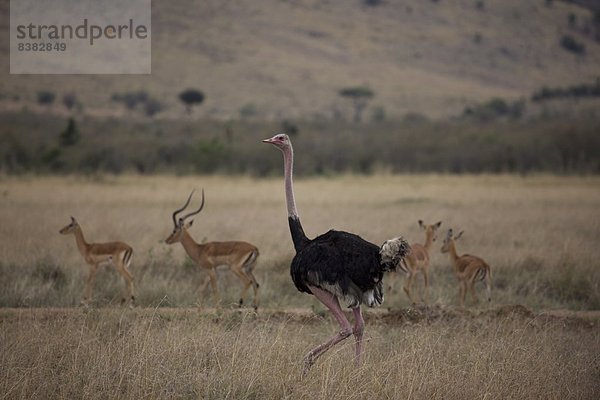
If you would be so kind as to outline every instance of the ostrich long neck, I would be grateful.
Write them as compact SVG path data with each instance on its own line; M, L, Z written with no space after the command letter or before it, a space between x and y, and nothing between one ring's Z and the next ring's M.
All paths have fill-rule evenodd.
M288 212L288 218L292 218L299 219L296 207L294 194L293 187L293 149L291 145L283 150L284 158L285 191L287 208Z
M288 221L293 243L296 250L297 251L304 247L308 240L301 225L296 207L293 186L293 148L290 146L283 149L284 163L285 187L286 202L288 213Z

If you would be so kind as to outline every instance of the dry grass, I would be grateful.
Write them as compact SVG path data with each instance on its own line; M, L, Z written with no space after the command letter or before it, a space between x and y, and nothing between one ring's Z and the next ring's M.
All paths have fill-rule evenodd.
M191 189L205 187L207 200L205 210L196 218L191 233L198 240L246 240L258 246L261 252L256 275L263 289L263 305L303 307L317 304L294 290L288 275L288 264L293 252L287 226L282 180L257 180L249 178L201 177L172 178L127 176L118 178L3 178L0 183L3 206L0 210L0 220L12 222L0 224L0 256L4 286L0 299L3 306L70 306L78 303L87 268L76 249L74 238L59 235L57 231L69 221L69 214L77 217L89 241L123 240L134 247L133 267L140 305L195 305L197 298L194 289L203 277L189 261L180 245L167 246L163 241L172 229L171 211L182 204ZM411 242L424 240L416 220L443 221L442 234L449 227L466 232L457 245L459 253L470 253L483 257L491 265L494 276L493 298L496 303L521 303L536 308L600 308L598 293L600 250L597 245L600 234L598 178L486 176L378 176L370 177L348 176L297 180L296 188L298 206L307 235L313 236L332 228L354 232L377 244L401 233ZM432 253L432 303L454 304L457 290L449 260L439 252L439 239ZM122 282L110 271L99 274L96 293L100 305L118 298ZM239 283L228 273L222 273L221 285L227 301L237 301ZM402 293L389 293L386 304L393 307L408 305Z
M477 254L488 260L494 272L493 304L470 312L455 310L457 286L448 261L439 251L439 240L433 253L431 307L424 312L408 308L403 293L388 292L385 305L392 309L367 314L366 362L357 370L352 364L352 339L321 358L305 381L298 380L302 357L308 350L338 329L313 298L297 293L290 282L288 267L292 251L287 228L282 179L256 180L248 178L200 177L39 178L5 177L0 180L0 258L1 306L65 307L79 303L86 270L72 238L57 234L70 215L77 216L89 241L124 240L135 247L134 268L138 290L139 308L0 309L0 398L202 398L213 399L300 398L343 399L383 398L451 399L500 398L597 398L600 345L597 312L587 320L538 316L501 305L519 303L535 308L598 309L598 250L600 192L597 178L486 176L379 176L369 177L348 176L297 180L296 189L299 210L309 237L332 227L355 232L376 243L401 233L412 241L422 239L416 220L443 221L443 228L465 229L465 238L458 251ZM206 189L207 203L191 232L199 240L245 239L256 244L261 252L256 274L263 291L263 308L257 316L243 311L199 312L193 306L197 301L195 287L202 278L179 245L170 247L161 242L172 229L170 215L192 188ZM117 303L122 284L112 271L103 271L96 284L96 306ZM225 272L219 278L226 302L236 302L240 284Z
M600 394L598 383L600 335L596 325L585 323L572 325L513 314L490 318L484 316L418 324L370 321L367 331L366 360L359 369L352 364L353 343L351 339L321 358L305 380L299 380L302 355L313 345L335 331L335 325L319 318L301 319L230 312L217 316L210 314L200 315L194 311L158 310L79 309L70 311L4 311L0 314L1 364L0 392L5 398L137 398L274 399L290 398L353 399L375 398L454 399L502 398L593 399Z

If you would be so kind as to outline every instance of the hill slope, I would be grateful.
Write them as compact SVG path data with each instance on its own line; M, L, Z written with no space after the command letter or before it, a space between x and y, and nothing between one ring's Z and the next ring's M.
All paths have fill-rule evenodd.
M58 93L75 92L89 112L113 112L120 107L109 100L112 93L143 89L166 103L169 108L164 115L180 116L183 109L176 95L189 86L205 91L206 101L196 115L223 118L237 117L243 106L266 118L281 117L350 116L350 103L337 95L340 88L359 85L369 86L375 93L371 106L384 107L387 116L401 116L408 112L419 112L433 117L459 113L467 105L496 96L508 98L527 96L544 85L561 86L592 81L598 77L600 68L600 43L593 40L593 13L581 5L557 1L532 0L446 1L385 1L376 6L365 6L362 1L343 2L314 0L279 0L223 2L219 0L153 1L152 40L152 74L144 76L46 76L8 75L8 35L3 35L0 58L3 74L0 86L4 108L16 94L23 101L34 102L37 90L48 89ZM560 39L568 34L586 46L585 55L576 55L561 47ZM9 1L0 2L4 32L8 31Z

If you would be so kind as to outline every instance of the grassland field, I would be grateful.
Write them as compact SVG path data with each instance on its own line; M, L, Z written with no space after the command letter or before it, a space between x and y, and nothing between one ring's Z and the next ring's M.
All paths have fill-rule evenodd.
M411 307L401 289L401 276L394 282L382 308L367 313L366 356L363 366L354 368L352 338L322 358L303 382L298 379L303 355L337 330L335 323L313 297L297 293L289 277L289 261L294 254L287 226L282 179L209 176L125 176L71 177L2 176L0 184L0 398L332 398L336 399L389 398L597 398L600 393L600 332L596 310L600 309L600 247L600 180L596 177L484 175L383 175L296 179L296 199L305 230L310 237L332 228L354 232L377 244L402 233L411 243L425 238L416 221L442 222L442 230L432 250L430 305ZM235 309L241 285L226 269L218 272L224 307L214 311L210 292L196 293L204 274L189 260L180 244L169 246L163 242L172 229L171 214L193 189L205 188L207 204L189 232L199 241L240 239L256 244L261 251L255 274L261 285L261 307L256 315L251 309ZM59 235L58 230L69 222L69 215L77 217L89 242L121 240L133 245L137 306L131 309L119 305L124 283L108 266L99 273L91 307L79 307L87 269L72 237ZM439 251L444 233L448 227L466 232L457 244L458 252L479 255L489 262L493 272L492 300L458 309L458 289L448 257Z

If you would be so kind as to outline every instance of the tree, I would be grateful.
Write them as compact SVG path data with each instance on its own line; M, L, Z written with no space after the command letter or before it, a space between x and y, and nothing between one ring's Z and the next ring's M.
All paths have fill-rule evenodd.
M362 118L362 112L366 107L368 100L374 96L374 92L370 88L362 86L355 87L350 87L342 89L338 92L340 96L348 98L352 100L354 109L354 122L359 123Z
M76 145L80 139L80 135L76 126L75 120L73 118L69 118L67 127L60 135L60 145L64 147Z
M117 102L122 102L128 110L134 110L138 104L142 104L146 102L149 97L147 93L143 89L138 91L126 92L122 94L115 93L111 96L111 100Z
M39 104L47 105L51 105L54 101L55 99L55 95L53 92L47 91L39 91L37 94L37 100Z
M179 94L179 99L185 104L187 113L191 113L193 105L200 104L204 101L204 95L201 91L194 89L187 89Z
M149 97L146 101L144 105L144 110L145 114L149 117L153 117L156 114L160 112L164 109L164 105L158 100L151 97Z
M585 51L585 46L583 43L579 42L573 37L569 35L564 35L561 39L560 43L563 48L573 53L580 55L585 54L586 50Z
M77 102L76 95L73 93L68 93L63 96L63 105L69 110L70 110L74 107Z

